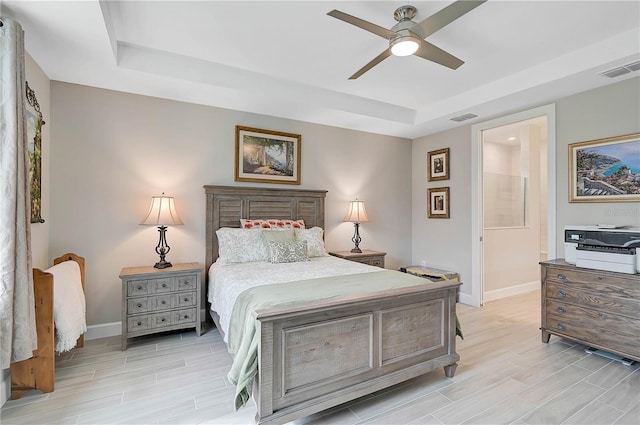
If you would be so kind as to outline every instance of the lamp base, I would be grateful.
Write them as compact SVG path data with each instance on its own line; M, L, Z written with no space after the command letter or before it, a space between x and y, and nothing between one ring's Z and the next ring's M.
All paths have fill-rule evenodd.
M351 252L354 253L362 253L362 250L358 247L356 247L352 249Z
M162 260L158 262L152 267L159 269L163 269L167 268L172 267L172 265L171 263L164 260Z

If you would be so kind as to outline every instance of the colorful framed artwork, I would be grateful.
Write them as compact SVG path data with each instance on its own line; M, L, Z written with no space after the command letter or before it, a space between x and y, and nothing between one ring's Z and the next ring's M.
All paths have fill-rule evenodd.
M29 86L27 81L25 87L28 105L25 115L27 122L27 145L29 161L29 172L30 206L31 204L30 219L30 223L44 223L45 219L42 219L42 195L41 190L42 180L42 127L45 123L43 119L39 104L36 98L35 92Z
M428 181L432 181L449 180L449 148L445 148L439 150L428 152Z
M236 126L235 169L235 181L257 182L287 184L300 184L301 168L301 135L287 133L240 126Z
M569 202L640 202L640 133L627 135L576 143L569 145Z
M441 187L439 188L432 188L428 189L428 211L427 218L450 218L449 197L449 187Z

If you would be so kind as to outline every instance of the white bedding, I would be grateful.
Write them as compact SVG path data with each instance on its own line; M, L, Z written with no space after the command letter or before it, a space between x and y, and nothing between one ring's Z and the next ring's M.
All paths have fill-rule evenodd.
M208 300L211 304L211 309L219 315L219 323L224 333L225 342L227 342L228 329L233 307L238 296L245 290L255 286L333 276L382 271L381 268L346 260L331 256L313 257L306 262L286 263L273 264L269 262L229 263L223 264L213 263L209 270L209 281Z

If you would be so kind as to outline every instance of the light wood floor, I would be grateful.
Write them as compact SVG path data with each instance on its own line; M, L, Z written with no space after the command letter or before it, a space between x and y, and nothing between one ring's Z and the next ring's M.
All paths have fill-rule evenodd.
M640 424L640 371L637 363L631 367L585 352L584 347L553 336L549 344L540 343L540 325L539 292L534 292L488 303L483 309L458 304L458 313L466 339L457 341L461 359L455 377L449 380L440 370L323 413L298 420L296 424L562 424ZM232 361L215 327L199 338L191 331L133 340L127 352L120 351L119 337L88 341L85 348L75 350L57 359L56 391L47 395L33 391L17 401L8 401L1 410L1 423L9 424L250 424L256 409L252 405L233 413L233 388L224 378Z

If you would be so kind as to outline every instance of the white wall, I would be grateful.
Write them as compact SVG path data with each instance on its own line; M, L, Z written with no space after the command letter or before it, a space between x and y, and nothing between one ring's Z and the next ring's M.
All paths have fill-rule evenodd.
M387 251L387 268L396 268L410 260L411 223L403 218L411 215L410 170L411 144L409 140L248 113L129 94L52 81L51 222L50 250L52 254L74 251L87 259L87 317L89 326L121 321L121 283L118 276L124 266L153 265L158 260L154 250L158 240L158 233L155 227L137 225L149 208L150 197L163 191L175 197L179 214L186 225L169 228L167 236L171 250L167 258L171 262L205 261L205 200L203 184L234 185L235 126L239 125L302 134L301 188L328 190L326 206L326 245L329 250L351 249L353 224L342 222L349 201L357 197L364 200L372 221L361 226L362 248ZM270 186L257 183L243 186Z

